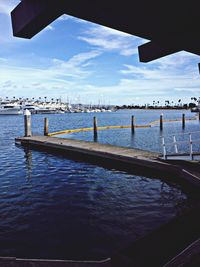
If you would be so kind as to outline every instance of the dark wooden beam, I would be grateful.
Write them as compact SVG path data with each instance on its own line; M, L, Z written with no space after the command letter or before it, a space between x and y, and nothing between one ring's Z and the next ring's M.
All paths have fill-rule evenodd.
M31 38L61 15L64 14L63 8L62 3L63 5L63 0L56 1L56 5L54 0L24 0L11 12L13 31L13 35L17 37L27 38Z
M168 55L181 51L181 49L174 47L172 48L164 47L152 41L147 43L146 43L138 47L139 54L139 58L141 62L149 62L153 60L155 60Z
M102 25L152 41L139 47L139 53L140 61L144 62L148 62L177 52L183 50L200 55L199 19L199 15L196 0L191 0L189 4L184 2L174 1L172 6L168 1L163 2L158 0L124 0L122 1L110 0L33 0L22 0L18 6L11 12L14 36L25 38L31 38L60 16L66 14Z

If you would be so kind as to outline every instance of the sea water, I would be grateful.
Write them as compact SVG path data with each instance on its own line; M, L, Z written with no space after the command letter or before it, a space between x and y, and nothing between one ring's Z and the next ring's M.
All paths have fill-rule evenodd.
M0 256L11 256L27 258L81 259L102 259L108 257L133 241L145 235L183 212L192 206L194 201L193 196L180 186L172 182L167 183L161 179L144 176L140 176L115 169L108 169L88 163L75 161L56 155L21 147L15 145L14 138L23 135L23 116L0 116ZM161 152L159 126L149 128L137 128L134 135L131 135L130 129L107 130L98 132L98 142L144 149L154 151ZM32 129L34 134L42 134L44 117L49 117L49 132L67 129L72 129L84 127L92 127L92 121L94 114L82 113L66 114L32 115ZM99 126L112 125L130 125L131 114L136 116L136 124L146 124L159 118L160 111L137 110L106 113L95 113ZM164 124L163 134L182 133L181 122ZM69 138L93 141L92 131L67 135ZM198 121L187 121L184 132L200 130L200 125ZM182 111L162 111L167 119L181 118ZM186 117L194 117L192 113L185 111Z

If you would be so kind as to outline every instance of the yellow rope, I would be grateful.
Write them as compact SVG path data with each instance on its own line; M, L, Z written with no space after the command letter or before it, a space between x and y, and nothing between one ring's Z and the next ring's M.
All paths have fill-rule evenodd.
M59 131L57 132L49 133L48 136L53 136L63 134L67 134L80 132L87 131L91 131L94 129L92 128L78 128L80 129L75 129ZM125 125L127 126L107 126L97 127L97 130L116 129L129 128L131 128L131 126L129 125ZM135 125L135 128L147 128L151 127L150 123L149 125Z
M48 136L53 136L62 134L79 133L77 132L92 131L93 129L93 127L89 127L91 128L84 128L74 129L58 131L58 132L49 133ZM117 129L130 128L132 127L129 125L125 125L127 126L105 126L97 127L97 130ZM160 122L160 120L156 120L146 125L135 125L135 128L148 128ZM182 121L182 119L166 119L168 120L163 120L163 122L171 122ZM185 120L196 120L196 118L189 118Z
M164 122L173 122L182 121L182 119L178 119L180 118L176 119L166 119L162 121ZM160 120L156 120L152 122L150 122L150 124L151 126L156 124L160 122ZM196 120L196 118L188 118L186 119L185 120L185 121Z

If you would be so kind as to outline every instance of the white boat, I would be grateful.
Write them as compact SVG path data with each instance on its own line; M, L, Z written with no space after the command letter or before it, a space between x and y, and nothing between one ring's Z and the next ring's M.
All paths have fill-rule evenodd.
M197 106L191 109L191 112L200 112L200 98L199 98Z
M20 105L12 104L4 104L2 105L1 103L0 108L0 115L22 115L23 113L23 111Z
M37 110L39 110L39 109L36 105L32 104L26 104L22 106L23 110L29 110L30 112L34 111L33 112Z

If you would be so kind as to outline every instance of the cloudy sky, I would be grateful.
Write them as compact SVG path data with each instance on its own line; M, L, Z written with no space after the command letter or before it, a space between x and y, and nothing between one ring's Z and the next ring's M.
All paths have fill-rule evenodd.
M39 97L58 98L61 96L63 100L69 100L73 102L115 104L134 104L138 103L142 104L151 103L155 100L162 102L166 100L176 101L181 98L183 102L188 102L191 97L200 97L200 78L197 65L200 61L199 57L185 52L180 52L162 59L156 60L151 63L140 63L138 57L137 46L146 42L146 40L117 31L68 16L61 17L50 25L31 40L27 40L13 37L12 34L10 12L19 2L18 0L0 0L0 98L11 97Z

